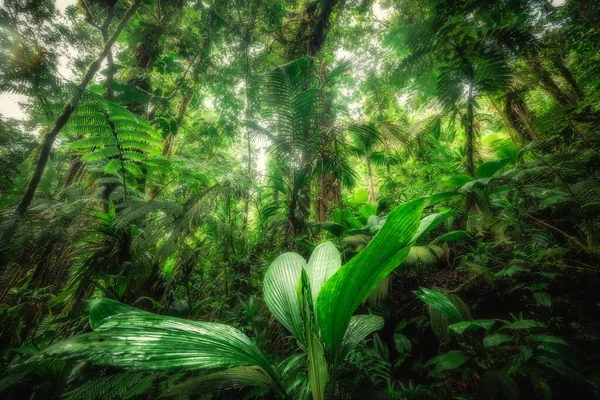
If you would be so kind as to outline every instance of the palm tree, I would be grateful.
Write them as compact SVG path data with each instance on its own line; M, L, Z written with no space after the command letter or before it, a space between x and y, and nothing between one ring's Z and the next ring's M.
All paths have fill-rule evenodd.
M376 202L376 194L375 179L373 169L373 163L377 164L377 161L381 160L381 153L375 150L377 145L381 142L381 138L378 132L372 126L361 129L357 126L352 126L349 130L352 139L352 143L350 147L351 152L358 158L365 160L367 166L368 182L368 200L371 204Z
M307 198L311 179L316 174L327 174L337 170L337 176L348 175L347 166L336 155L339 151L327 151L336 148L336 129L321 129L320 123L323 112L323 101L326 90L336 78L347 70L348 65L342 62L321 80L315 72L316 64L312 58L304 57L278 67L264 75L262 85L262 115L267 123L267 128L255 127L272 141L270 152L282 174L283 184L286 188L287 200L279 204L285 204L288 222L287 234L289 247L293 247L293 239L304 231L304 221L308 216L309 211L303 199Z
M373 166L386 166L389 175L391 165L398 163L398 159L386 152L377 149L378 146L384 146L386 142L374 123L369 123L365 124L351 124L348 128L351 137L352 143L349 147L350 152L359 158L365 160L367 166L368 182L368 200L371 204L376 202L376 193L375 174L373 170ZM386 124L381 126L389 138L399 139L403 142L405 146L409 146L411 142L406 135L401 135L397 127Z

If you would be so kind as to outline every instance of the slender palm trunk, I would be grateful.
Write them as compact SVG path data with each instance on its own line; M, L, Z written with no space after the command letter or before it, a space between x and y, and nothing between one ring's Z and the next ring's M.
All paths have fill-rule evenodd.
M467 172L470 176L475 177L475 167L474 163L475 143L474 120L474 106L473 85L472 81L469 85L467 103L467 117L465 129L466 141L466 166Z
M368 157L367 160L367 166L369 182L368 195L368 200L369 202L374 204L376 201L376 192L374 179L374 175L372 170L372 166L370 161Z

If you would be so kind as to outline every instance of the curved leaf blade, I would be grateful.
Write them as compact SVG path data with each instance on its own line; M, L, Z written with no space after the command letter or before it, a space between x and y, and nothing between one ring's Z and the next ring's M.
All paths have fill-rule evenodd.
M307 265L305 268L309 278L312 295L313 304L316 304L321 288L329 278L337 272L341 266L341 257L339 252L335 246L330 242L326 242L317 246L312 253Z
M341 358L343 358L367 336L372 333L381 329L384 325L384 320L382 317L374 315L355 315L357 316L352 316L344 337L340 354Z
M370 292L404 260L410 249L411 241L419 225L424 205L424 199L417 199L400 206L390 213L385 224L365 249L340 269L323 285L317 301L318 319L324 342L335 358L339 353L343 339L353 313Z
M248 386L263 387L275 390L279 389L274 383L272 378L261 368L256 366L240 366L209 374L204 376L189 379L174 386L161 394L161 397L185 396L202 394L217 391L240 388Z
M260 367L276 381L278 378L267 358L247 336L231 326L215 323L192 321L173 317L163 316L135 309L113 300L103 299L92 304L91 319L94 332L73 337L50 346L30 359L33 361L53 357L85 360L97 364L142 371L208 370L249 365L255 365Z
M301 309L298 296L298 287L301 277L302 269L306 266L306 262L303 257L295 253L288 252L283 254L275 259L271 264L266 272L263 284L264 297L266 304L270 311L282 324L300 343L304 343L304 333Z
M418 291L413 292L425 303L445 315L453 321L458 322L463 321L463 317L457 308L444 294L425 288L422 288Z
M507 158L499 159L485 162L478 167L476 171L476 176L478 179L485 178L489 178L491 177L507 165L514 159L509 157Z

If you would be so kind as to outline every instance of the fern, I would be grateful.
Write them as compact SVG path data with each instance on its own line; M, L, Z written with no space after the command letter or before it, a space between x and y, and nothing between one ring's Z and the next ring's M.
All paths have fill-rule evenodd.
M145 393L151 388L154 382L160 375L155 373L133 373L125 372L107 376L94 380L88 381L76 388L64 394L61 399L68 400L100 399L105 400L119 399L123 400L130 399Z
M141 178L149 168L152 159L160 156L162 148L162 142L160 134L156 132L148 122L119 105L103 100L100 96L90 95L88 99L78 108L64 129L64 133L72 139L68 146L86 162L93 164L105 174L117 177L123 185L126 194L127 187L136 187L136 179ZM109 184L114 182L103 180L100 184Z

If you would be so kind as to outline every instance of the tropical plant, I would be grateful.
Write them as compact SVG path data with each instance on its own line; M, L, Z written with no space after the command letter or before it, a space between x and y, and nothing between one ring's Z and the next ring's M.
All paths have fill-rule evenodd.
M369 334L383 326L383 319L370 315L352 316L363 299L405 258L416 235L428 228L428 220L418 225L425 200L416 200L398 207L387 217L387 222L370 244L342 268L340 255L333 244L325 243L316 248L307 264L299 254L287 253L277 258L267 270L264 283L265 301L271 312L291 334L306 353L310 386L313 398L323 400L328 383L333 394L336 390L336 378L337 370L352 348ZM153 370L157 371L188 370L209 371L217 369L225 369L195 379L193 385L200 387L208 381L221 383L220 388L251 385L266 386L283 396L287 393L281 382L280 375L254 343L239 331L226 325L183 320L161 316L137 310L112 300L94 300L90 313L90 324L94 331L53 345L38 355L37 359L52 357L83 359L99 364L123 367L133 370ZM191 382L182 383L189 389ZM138 338L133 343L129 337Z

